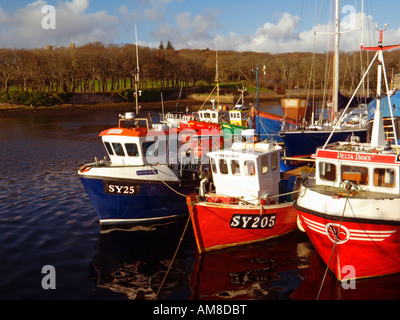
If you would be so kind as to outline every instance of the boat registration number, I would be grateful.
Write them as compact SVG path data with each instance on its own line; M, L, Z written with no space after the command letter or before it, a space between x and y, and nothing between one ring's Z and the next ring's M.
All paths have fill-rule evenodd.
M252 215L234 214L230 221L230 228L247 229L270 229L274 227L276 222L276 214L258 215Z
M104 190L106 194L128 195L138 195L140 192L140 185L132 184L123 184L112 182L104 182Z

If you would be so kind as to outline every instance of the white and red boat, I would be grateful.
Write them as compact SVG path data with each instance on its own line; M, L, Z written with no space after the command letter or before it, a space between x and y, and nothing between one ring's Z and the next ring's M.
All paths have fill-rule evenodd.
M381 30L379 46L364 49L378 51L370 66L378 59L378 69L377 104L370 143L361 143L355 137L349 142L336 142L318 149L313 157L316 161L315 179L308 179L303 181L295 207L299 212L299 228L306 232L320 256L339 281L387 275L400 272L400 181L400 151L395 138L395 148L385 136L380 107L382 80L382 71L384 67L383 50L399 46L383 47L382 42L383 29ZM386 91L389 91L386 76Z
M297 213L293 206L293 201L281 203L279 198L281 177L280 166L280 156L282 148L274 142L265 141L256 143L252 142L235 142L230 149L211 152L207 154L210 159L213 183L215 187L215 192L205 193L202 182L199 195L193 194L187 198L187 202L192 221L195 236L199 253L236 245L246 244L284 235L297 229L296 222Z

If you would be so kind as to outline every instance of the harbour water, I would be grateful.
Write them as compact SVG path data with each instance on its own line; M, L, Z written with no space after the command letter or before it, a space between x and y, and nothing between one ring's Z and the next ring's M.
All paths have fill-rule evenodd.
M222 301L240 299L263 300L297 300L316 299L326 269L305 234L299 231L281 238L253 245L210 253L200 257L196 251L196 246L190 224L184 234L187 218L165 224L136 226L128 229L113 229L101 230L93 207L77 175L78 170L85 162L92 162L94 156L101 158L105 155L98 133L103 130L117 124L118 112L101 111L94 113L56 113L39 116L27 115L0 118L0 300L7 300L71 300L116 300L145 299L184 300L217 299ZM328 272L319 299L383 299L398 300L400 296L400 275L355 282L354 287L341 286ZM46 275L42 268L48 265L53 266L55 271L55 289L43 289L42 281ZM171 262L180 243L175 260Z

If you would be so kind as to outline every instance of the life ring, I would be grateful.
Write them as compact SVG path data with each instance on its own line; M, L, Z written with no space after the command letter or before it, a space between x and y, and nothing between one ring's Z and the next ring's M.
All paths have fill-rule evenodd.
M79 171L81 172L79 173L84 173L89 171L89 169L90 171L92 167L89 165L84 165Z
M297 215L297 225L300 231L305 232L305 230L302 225L299 215Z

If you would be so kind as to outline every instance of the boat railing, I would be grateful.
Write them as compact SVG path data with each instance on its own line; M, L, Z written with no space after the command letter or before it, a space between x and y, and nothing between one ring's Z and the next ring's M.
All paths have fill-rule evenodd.
M148 130L152 129L151 128L151 122L152 122L150 117L144 118L137 118L130 113L126 113L125 115L120 115L119 122L119 128L127 128L126 123L129 122L133 124L132 127L140 127L140 122L145 122L145 125Z

